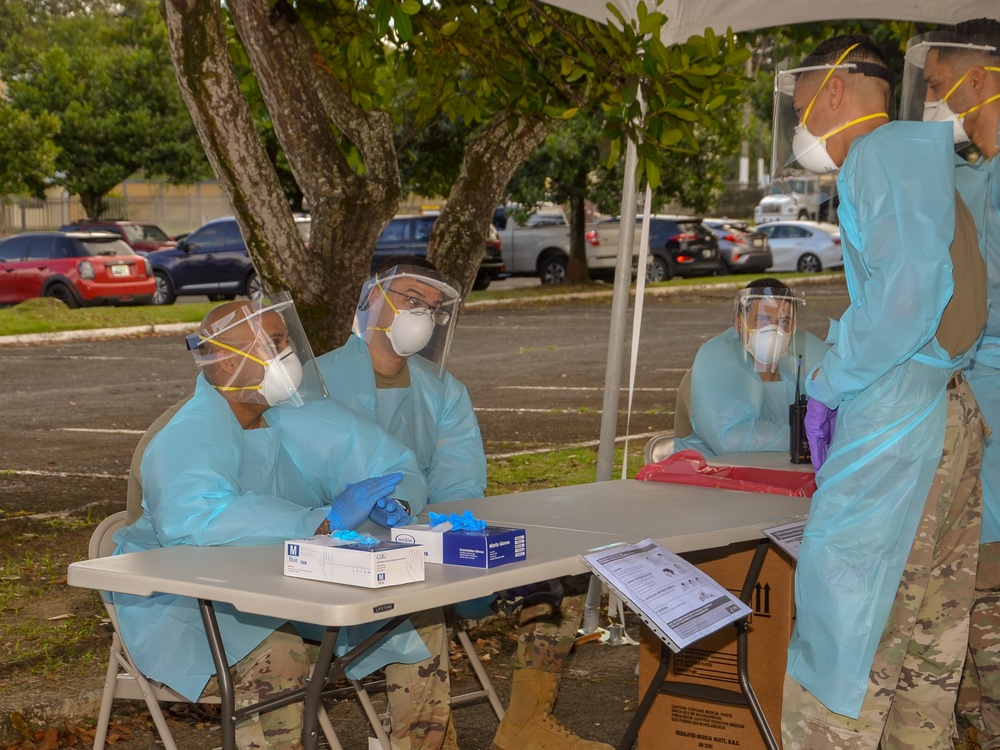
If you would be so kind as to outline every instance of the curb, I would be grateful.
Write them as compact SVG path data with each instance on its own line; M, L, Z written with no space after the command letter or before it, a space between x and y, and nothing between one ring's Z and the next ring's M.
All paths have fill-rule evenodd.
M198 323L171 323L167 324L155 324L116 328L89 329L5 336L0 336L0 347L40 343L55 343L86 340L135 337L153 334L186 333L197 330ZM514 305L571 300L613 298L614 289L530 297L519 297L465 302L462 309L486 309L507 305ZM716 282L718 283L677 286L647 287L644 293L648 298L678 296L694 292L721 291L735 291L745 286L744 282ZM788 279L785 283L791 287L818 285L844 278L839 275L821 273L807 278ZM630 296L634 296L634 288L630 288Z
M155 324L116 328L108 328L62 331L58 332L0 336L0 346L52 342L62 342L84 340L133 337L151 334L176 333L184 333L196 330L199 323L171 323L169 324Z

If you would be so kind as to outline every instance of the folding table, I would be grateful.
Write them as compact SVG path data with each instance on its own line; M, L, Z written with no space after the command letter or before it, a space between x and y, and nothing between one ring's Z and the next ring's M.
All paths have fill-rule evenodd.
M381 589L370 589L284 577L282 545L207 547L179 546L77 562L68 566L69 585L147 596L159 592L197 598L218 670L223 704L222 747L233 750L235 722L246 715L300 700L305 702L303 743L307 750L315 749L317 741L317 712L324 687L388 631L414 612L447 605L536 582L587 572L580 555L600 546L652 537L677 554L763 538L760 528L805 511L804 499L625 480L620 480L448 503L437 508L450 513L471 510L479 519L526 528L527 560L488 570L463 566L427 565L425 581ZM326 677L311 680L303 689L236 711L213 603L226 602L247 613L281 617L326 626L314 674ZM389 619L383 627L351 653L334 659L336 628Z

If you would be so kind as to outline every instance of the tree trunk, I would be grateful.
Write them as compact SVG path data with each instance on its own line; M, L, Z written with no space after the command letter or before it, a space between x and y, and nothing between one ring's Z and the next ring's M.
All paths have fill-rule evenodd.
M575 284L588 283L590 280L586 254L586 218L585 201L583 195L572 195L570 199L570 247L571 251L567 273L568 282Z
M314 348L321 353L342 343L349 333L359 291L380 226L369 221L353 222L349 231L325 219L325 198L337 192L337 185L327 186L332 178L301 183L312 187L310 198L319 209L316 223L311 232L311 248L307 251L300 239L274 169L266 153L229 58L227 43L221 23L219 3L214 0L164 0L163 10L171 40L171 52L181 91L212 167L232 205L250 253L267 291L291 290L306 332ZM275 71L292 56L285 44L268 38L260 16L241 15L245 28L253 30L242 40L256 63L269 62L266 52L273 54L278 63L265 66L260 85L273 93ZM304 101L303 88L288 86L295 93L279 103L287 109L275 117L283 123L315 108L315 97ZM289 159L300 165L305 147L289 135ZM296 75L299 66L288 64L282 70L286 81ZM249 3L237 4L239 10L250 13ZM347 213L342 202L337 202L342 219ZM306 121L295 134L316 124ZM317 149L308 149L311 158L317 158ZM350 190L340 200L351 200ZM359 223L368 231L357 231Z
M518 119L511 128L509 113L500 113L466 147L461 173L454 185L439 219L435 222L430 239L429 257L443 272L462 283L463 297L471 290L485 249L485 233L508 181L549 133L548 125L539 120Z
M95 219L100 218L102 212L107 206L104 195L87 191L81 191L79 195L82 207L88 219Z
M226 4L251 63L280 142L294 176L309 204L312 218L308 257L284 270L296 295L297 305L313 347L318 353L340 346L349 335L362 282L370 275L370 264L378 236L397 209L402 195L390 117L382 112L365 113L356 107L332 76L307 29L300 22L292 6L281 0L272 7L257 0L231 0ZM336 128L345 133L361 152L365 162L365 177L357 176L342 154Z

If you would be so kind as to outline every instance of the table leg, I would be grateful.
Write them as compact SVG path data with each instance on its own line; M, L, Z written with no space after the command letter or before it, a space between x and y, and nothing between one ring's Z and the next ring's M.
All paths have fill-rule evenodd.
M199 605L209 645L215 665L221 704L221 728L222 750L236 750L235 735L236 716L235 710L234 687L222 644L222 640L213 604L210 600L198 599Z
M312 675L305 688L303 727L303 750L315 750L318 743L318 713L320 709L322 693L331 680L344 678L347 668L386 635L408 619L408 615L399 615L385 622L381 627L366 638L351 651L334 660L334 649L338 632L336 628L327 628L322 641Z
M636 712L618 746L618 750L629 750L635 742L640 728L658 695L665 694L748 708L768 750L780 750L750 682L748 672L748 622L745 618L734 623L737 630L737 674L741 692L711 686L667 680L671 653L665 644L660 643L661 653L660 664L642 699ZM766 539L759 542L747 572L740 596L743 602L749 604L770 545Z

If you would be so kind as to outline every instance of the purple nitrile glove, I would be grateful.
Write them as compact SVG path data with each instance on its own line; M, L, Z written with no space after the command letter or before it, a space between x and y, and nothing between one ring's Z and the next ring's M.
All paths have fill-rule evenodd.
M830 409L815 399L809 398L807 403L804 427L807 439L810 447L811 461L817 472L825 461L832 438L836 422L836 410Z

